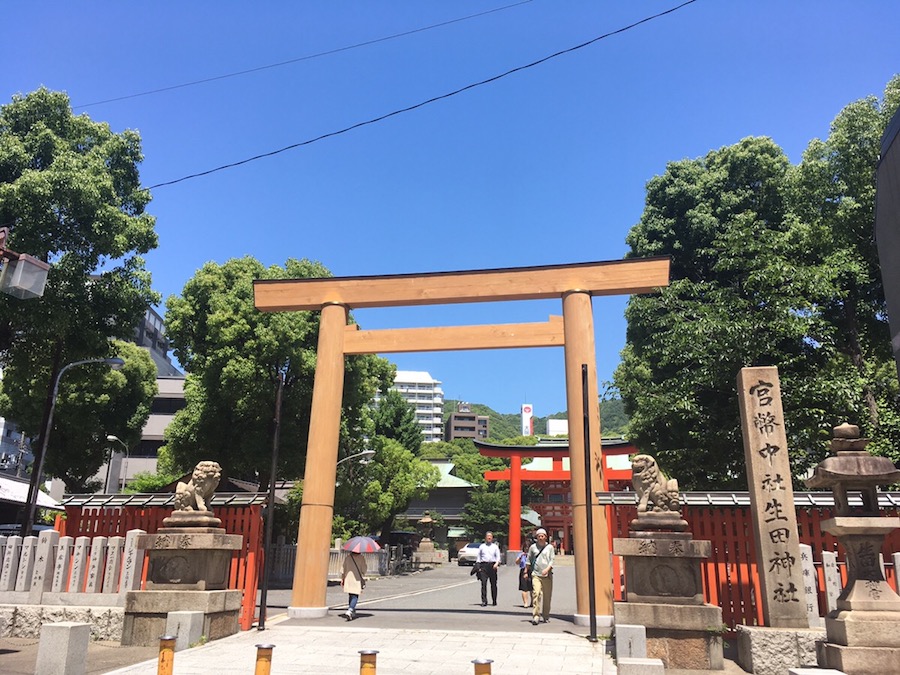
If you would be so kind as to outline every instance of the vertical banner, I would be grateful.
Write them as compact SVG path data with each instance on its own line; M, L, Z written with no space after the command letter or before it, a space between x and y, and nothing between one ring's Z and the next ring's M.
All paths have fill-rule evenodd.
M757 555L758 575L760 579L764 626L808 628L799 540L778 371L775 367L741 368L737 382L746 466Z
M523 404L521 407L521 436L533 436L533 406L530 404Z

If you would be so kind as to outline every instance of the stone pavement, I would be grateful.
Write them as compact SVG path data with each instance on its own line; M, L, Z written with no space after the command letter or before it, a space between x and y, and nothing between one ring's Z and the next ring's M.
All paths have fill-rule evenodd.
M523 608L515 583L516 570L501 568L499 606L480 607L478 585L467 568L449 567L404 576L371 580L360 604L360 619L349 624L336 615L346 607L346 596L336 585L329 585L327 602L332 615L322 619L290 619L283 613L290 600L290 590L273 590L269 596L270 614L265 631L252 630L174 654L175 675L206 674L253 674L255 669L256 643L274 643L272 674L313 673L359 673L359 650L378 649L377 664L382 675L394 673L474 673L473 659L491 658L493 674L562 673L616 674L609 645L602 641L592 644L586 638L588 627L575 626L571 619L575 609L574 568L559 565L550 624L530 625L530 610ZM156 675L158 647L123 647L109 643L91 643L88 650L87 672ZM33 675L37 654L37 640L0 638L0 672L4 675ZM744 672L731 661L726 661L726 671L715 671L723 675L739 675ZM669 671L669 675L705 675L713 671Z
M256 644L274 644L271 675L288 675L298 673L359 673L359 650L378 649L377 665L383 675L398 673L419 675L432 674L474 673L473 659L493 659L492 672L518 675L554 673L608 675L618 672L609 654L611 646L603 639L593 644L586 639L584 630L572 626L560 632L531 632L377 628L345 623L306 622L302 624L283 615L271 618L264 632L251 630L201 646L175 653L175 675L235 674L250 675L255 671ZM88 650L87 674L111 673L137 675L157 675L157 647L121 647L115 644L93 642ZM0 671L5 675L32 675L36 661L37 640L4 638L0 642ZM739 675L745 672L727 658L724 671L666 670L668 675Z
M492 673L539 674L558 673L608 675L617 672L604 640L592 644L584 636L567 633L490 632L458 630L428 630L373 628L344 623L328 626L299 625L288 619L279 617L270 622L264 632L248 631L199 647L177 652L174 659L174 675L238 674L249 675L255 671L256 644L273 643L272 675L311 673L359 673L360 650L378 650L377 669L383 675L398 673L417 675L448 675L474 673L473 659L492 659ZM125 675L156 675L156 660L122 668L112 672Z

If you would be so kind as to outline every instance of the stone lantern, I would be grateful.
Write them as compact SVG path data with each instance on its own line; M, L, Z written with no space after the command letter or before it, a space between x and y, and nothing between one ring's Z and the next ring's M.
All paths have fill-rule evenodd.
M431 538L433 534L434 521L431 517L429 511L425 511L424 515L416 524L418 532L422 537L416 550L413 555L413 561L416 566L423 565L431 565L443 562L441 558L441 552L436 550L435 545Z
M420 544L431 541L433 530L434 521L430 516L430 511L425 511L423 517L417 521L417 529L422 538Z
M829 488L834 492L835 516L822 523L822 530L836 537L846 551L848 581L837 601L836 608L826 618L826 641L817 644L818 662L821 667L832 668L849 673L877 673L900 672L900 635L895 628L900 618L900 598L885 580L879 558L887 534L900 527L900 517L879 517L878 486L900 482L900 473L888 458L871 455L865 449L869 439L860 438L858 426L846 424L835 427L830 456L817 466L812 477L806 483L809 488ZM863 502L859 507L851 506L849 497L858 494Z

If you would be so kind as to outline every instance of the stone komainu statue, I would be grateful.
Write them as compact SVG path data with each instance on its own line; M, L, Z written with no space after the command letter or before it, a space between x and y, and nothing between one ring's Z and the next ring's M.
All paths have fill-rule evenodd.
M221 466L215 461L202 461L196 465L189 483L178 482L174 502L176 511L210 511L209 502L217 487L221 477Z
M645 454L639 454L632 457L631 461L633 486L639 499L637 511L639 517L644 513L680 512L679 494L677 480L668 478L662 473L653 457Z

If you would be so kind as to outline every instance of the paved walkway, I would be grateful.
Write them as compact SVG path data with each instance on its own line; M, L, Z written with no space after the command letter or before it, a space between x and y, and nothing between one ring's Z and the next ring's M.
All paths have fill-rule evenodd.
M474 672L473 659L493 659L492 672L521 675L554 673L607 675L617 673L604 641L591 643L582 635L558 633L499 632L397 629L360 627L345 623L330 627L299 625L286 617L273 619L264 632L248 631L202 646L175 653L175 675L238 675L249 675L254 672L257 643L273 643L272 675L311 673L359 673L360 650L377 650L377 669L383 675L398 673L420 675L470 674ZM113 671L118 674L156 675L157 663L150 661Z

